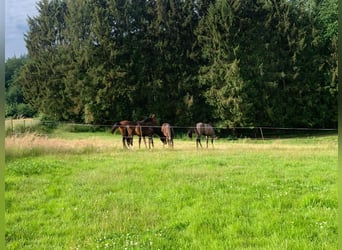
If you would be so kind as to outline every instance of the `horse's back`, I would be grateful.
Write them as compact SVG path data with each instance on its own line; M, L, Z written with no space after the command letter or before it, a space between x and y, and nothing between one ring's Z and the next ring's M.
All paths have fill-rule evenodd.
M140 123L139 121L135 127L135 133L139 136L152 136L154 132L153 126L154 126L153 124L149 123L145 123L140 121Z
M139 124L148 125L157 125L157 120L155 116L153 115L149 116L151 117L145 118L145 119L138 122Z
M120 121L115 123L114 124L111 129L112 134L113 133L117 130L115 129L119 129L121 134L123 134L123 130L127 123L128 124L131 122L127 120L122 120L124 121Z
M204 123L200 122L196 124L196 126L197 134L200 135L214 136L215 134L214 128L209 124Z

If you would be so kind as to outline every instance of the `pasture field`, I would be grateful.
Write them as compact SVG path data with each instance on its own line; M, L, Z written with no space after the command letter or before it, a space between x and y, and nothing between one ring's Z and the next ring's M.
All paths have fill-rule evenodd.
M164 146L156 138L154 150L136 148L132 151L122 149L121 137L103 133L66 133L47 137L30 134L5 138L6 156L5 196L6 234L7 249L292 249L337 249L337 136L286 139L282 140L255 141L246 139L233 141L217 140L214 148L196 150L195 141L176 139L174 151Z

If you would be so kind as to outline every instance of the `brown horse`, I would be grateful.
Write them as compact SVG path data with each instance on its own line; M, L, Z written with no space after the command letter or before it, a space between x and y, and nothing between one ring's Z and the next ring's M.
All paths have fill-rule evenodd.
M174 132L173 127L171 127L169 123L163 123L161 127L161 131L163 135L165 138L166 139L162 140L164 144L168 144L169 147L173 148L174 142L173 144Z
M208 149L208 137L211 137L211 142L213 147L213 143L215 136L215 132L213 127L209 124L206 124L201 122L196 124L195 128L190 128L188 131L188 135L191 139L193 133L196 133L197 137L196 142L197 149L199 144L200 145L202 149L201 139L202 134L203 135L206 136L206 146Z
M133 128L135 127L135 123L131 121L126 120L122 120L124 121L117 122L112 126L111 131L112 135L117 130L115 129L119 129L120 133L122 136L122 140L123 146L124 148L128 148L133 146L133 137L130 137L128 133L128 130L133 127Z
M139 149L141 145L141 138L143 138L146 149L147 147L146 141L145 137L147 136L149 139L149 149L153 148L154 147L153 140L154 129L153 127L157 125L157 121L154 115L151 116L143 120L136 123L134 127L128 127L127 132L128 138L133 141L133 135L138 135L139 137Z

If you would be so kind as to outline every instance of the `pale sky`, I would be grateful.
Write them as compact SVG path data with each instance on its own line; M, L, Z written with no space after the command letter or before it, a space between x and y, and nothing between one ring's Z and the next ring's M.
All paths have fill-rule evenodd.
M28 53L25 44L24 35L28 30L27 20L28 16L32 17L37 15L36 3L39 0L5 0L5 59L10 58L15 56L19 57Z

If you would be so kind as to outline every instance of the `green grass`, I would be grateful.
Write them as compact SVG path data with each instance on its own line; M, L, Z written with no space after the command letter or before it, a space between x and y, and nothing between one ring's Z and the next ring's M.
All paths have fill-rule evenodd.
M216 141L214 149L195 150L195 141L176 140L174 150L162 147L157 139L155 150L137 149L131 151L122 149L120 137L96 133L67 136L58 142L67 149L61 150L55 138L42 140L23 147L17 156L13 150L18 144L8 142L5 149L7 154L5 183L6 193L6 235L7 249L337 249L337 136L327 137L263 141L240 140L231 142L222 140ZM95 144L74 147L87 138Z

